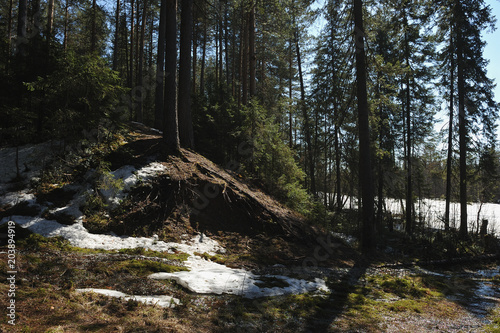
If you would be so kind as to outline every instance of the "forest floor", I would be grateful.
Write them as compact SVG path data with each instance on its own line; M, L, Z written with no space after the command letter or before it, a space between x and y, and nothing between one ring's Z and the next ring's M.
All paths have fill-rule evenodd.
M498 256L481 257L483 261L469 260L459 265L427 260L434 258L404 255L404 248L411 246L404 235L394 232L372 256L363 256L340 234L326 234L237 174L223 169L191 151L183 151L181 156L160 159L160 135L136 123L128 134L71 161L55 157L38 169L32 149L26 154L20 177L16 177L15 164L4 162L0 172L11 177L8 182L2 177L0 188L0 290L3 310L15 300L15 326L9 322L8 312L0 318L0 331L11 332L500 332L500 277ZM227 278L222 289L195 291L210 279L210 266ZM15 221L15 262L9 262L9 229L10 221ZM228 288L229 278L242 277L241 288ZM243 288L252 288L258 292L271 292L276 296L257 297ZM156 274L171 274L164 280L152 278ZM0 148L0 154L12 157L12 151ZM156 298L144 303L145 296L163 296L169 298ZM195 273L200 275L194 283L187 278ZM204 248L194 240L215 246ZM117 291L122 292L121 298L111 297ZM11 285L11 275L15 275L15 289ZM81 292L87 288L95 288L95 292ZM115 181L121 171L122 181ZM50 173L44 165L52 165ZM124 171L134 170L133 175Z

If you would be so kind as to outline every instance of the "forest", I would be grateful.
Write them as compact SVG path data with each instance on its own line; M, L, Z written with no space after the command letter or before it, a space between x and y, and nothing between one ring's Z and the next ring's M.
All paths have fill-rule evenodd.
M358 18L351 2L327 1L317 4L312 1L181 1L179 8L176 1L80 2L11 1L2 4L2 138L5 145L53 139L75 142L102 125L116 129L120 122L133 120L164 130L167 149L193 148L218 163L239 159L238 144L251 143L252 157L242 165L247 174L260 180L267 189L294 208L310 210L304 202L314 200L331 210L343 210L347 197L359 197L368 211L364 218L381 225L385 211L384 198L404 199L405 228L410 235L419 220L413 205L420 198L445 198L447 209L442 214L443 227L450 226L450 202L461 202L461 208L458 225L463 237L467 234L467 202L494 202L500 198L498 186L498 153L495 142L498 107L493 95L495 83L487 77L482 32L495 27L495 19L484 2L439 1L367 2Z
M454 276L454 286L427 274L411 280L377 280L376 274L356 270L358 260L389 264L414 266L418 261L434 264L467 258L498 259L500 223L480 209L500 201L500 151L497 146L499 105L494 94L496 83L487 75L484 34L496 29L496 20L485 0L294 0L0 0L0 172L0 219L5 227L27 223L28 229L45 236L63 236L56 241L26 235L17 243L35 252L61 253L91 246L66 233L36 229L20 217L31 216L69 226L80 223L91 233L153 237L160 242L178 241L188 234L215 237L232 255L216 250L187 250L188 262L195 256L233 268L289 264L307 256L317 240L328 234L325 265L351 267L350 273L374 290L423 303L437 289L462 293L470 276ZM71 278L57 281L59 288L82 285L95 287L99 278L111 284L113 274L136 273L139 268L160 275L158 266L139 267L130 258L142 255L175 262L187 259L159 257L156 241L137 252L118 253L130 259L127 265L105 270L92 265L92 283L83 281L70 260L60 263ZM308 310L331 307L334 292L325 300L295 299L303 330L337 331L310 318L336 317L343 332L350 315ZM259 331L290 330L294 324L272 312L272 305L239 304L263 322ZM342 303L366 315L373 296L349 282L351 294L341 296ZM24 151L46 146L57 152L45 152L31 162L24 160ZM375 331L374 316L349 329ZM218 300L210 300L223 318L234 304L224 308ZM128 185L125 165L134 170L134 185ZM258 244L256 252L245 253L243 242ZM23 264L37 272L42 266L35 262ZM194 326L197 331L215 331L213 326ZM130 302L115 306L121 311L129 311ZM270 324L267 317L279 316L281 323ZM431 218L424 211L437 202ZM490 321L496 330L500 322L497 315ZM152 170L168 175L150 178ZM357 293L363 297L361 304L351 298ZM185 308L178 318L190 318ZM123 250L105 245L103 251ZM331 246L330 236L341 237ZM148 164L152 155L160 164ZM432 311L449 311L440 305ZM318 278L308 269L308 279ZM332 259L333 247L340 255ZM72 216L71 205L80 213ZM34 195L35 207L27 196Z

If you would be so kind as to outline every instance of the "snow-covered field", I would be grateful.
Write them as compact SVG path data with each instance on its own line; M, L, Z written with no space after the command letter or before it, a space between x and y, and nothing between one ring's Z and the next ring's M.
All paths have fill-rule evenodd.
M148 278L159 279L172 279L193 292L203 294L232 294L250 298L310 292L317 291L328 292L324 279L309 281L278 275L256 275L247 270L230 268L195 255L195 253L207 253L212 255L224 253L225 249L216 241L202 234L182 243L169 243L158 240L157 235L150 238L121 236L110 234L92 234L83 226L83 214L79 209L92 187L87 184L70 185L76 193L67 206L53 209L52 213L64 212L74 217L76 222L71 225L66 225L38 216L30 216L16 215L3 218L0 224L13 221L22 227L47 237L60 236L68 240L74 246L85 248L113 250L132 248L143 248L156 251L172 253L176 251L190 254L185 264L189 270L175 273L154 273ZM0 175L0 206L13 205L25 202L39 207L41 212L49 208L38 205L35 197L28 188L29 178L36 177L42 167L36 163L42 161L40 157L45 150L48 155L53 156L49 151L50 145L43 144L30 147L23 147L19 155L20 163L31 166L21 173L26 179L26 189L8 192L9 181L16 176L16 166L11 163L15 152L14 148L0 149ZM126 196L128 191L139 182L147 182L157 175L165 172L167 167L157 162L152 162L138 170L128 164L112 172L113 178L122 180L123 188L119 191L100 191L110 205L118 205ZM80 292L93 292L165 306L179 303L178 301L167 296L150 296L126 295L118 291L99 289L79 289ZM276 281L279 286L273 286Z
M492 203L470 203L467 208L468 220L468 225L469 231L476 232L481 226L483 220L488 220L488 233L500 236L500 204ZM443 219L445 211L445 200L435 199L424 199L414 202L416 218L425 221L426 226L438 229L444 229ZM405 200L386 198L385 203L386 209L394 215L399 215L403 214L405 204ZM460 221L460 203L452 202L450 206L450 226L458 228ZM357 198L353 197L343 196L344 207L355 209L357 208ZM317 193L322 201L324 197L323 192ZM335 196L327 195L327 201Z
M500 204L488 203L472 203L467 206L468 226L470 231L477 231L481 226L482 220L488 220L488 232L496 235L500 235ZM440 229L444 228L443 220L445 209L445 200L431 199L425 199L415 202L415 212L429 227ZM460 219L460 203L451 203L450 208L450 226L455 227L459 227ZM386 199L387 210L394 214L403 214L402 201L393 199Z

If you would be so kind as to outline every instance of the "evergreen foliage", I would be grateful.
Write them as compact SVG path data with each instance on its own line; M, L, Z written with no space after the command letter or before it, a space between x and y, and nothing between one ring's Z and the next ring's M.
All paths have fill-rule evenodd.
M496 26L489 7L484 0L355 1L328 0L318 3L311 1L202 0L120 1L109 3L98 1L63 1L52 4L51 0L0 0L0 137L4 146L53 139L80 141L88 132L118 128L123 121L138 120L162 130L171 152L178 152L180 146L197 150L216 162L244 175L300 211L326 217L311 198L319 198L324 207L339 213L347 208L357 209L364 188L371 189L374 199L373 205L377 229L384 229L385 198L404 199L407 232L411 235L421 220L413 212L418 200L430 197L462 202L464 207L470 200L495 201L500 197L499 176L499 155L496 143L496 123L499 107L493 94L495 83L487 76L483 34ZM447 154L442 154L439 133L433 131L437 116L444 106L449 112L446 138ZM322 26L314 39L311 35L313 24ZM449 226L449 211L443 213L445 227ZM463 213L463 227L466 234L467 216Z

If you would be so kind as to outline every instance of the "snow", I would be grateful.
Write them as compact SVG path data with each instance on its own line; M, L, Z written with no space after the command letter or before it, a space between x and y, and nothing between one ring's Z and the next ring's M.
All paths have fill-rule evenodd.
M190 271L171 273L157 273L148 277L158 279L172 279L193 292L203 294L231 294L251 298L303 293L315 291L328 292L325 282L322 278L311 281L296 279L280 275L256 275L244 269L235 269L201 258L195 254L207 253L211 255L225 253L225 249L216 241L203 234L197 235L186 241L178 243L160 241L156 235L152 237L139 237L119 236L112 234L91 234L83 225L84 215L80 209L89 194L94 194L89 180L95 179L95 169L86 174L84 184L65 185L76 193L67 206L50 209L51 214L65 213L75 218L76 224L66 225L38 216L33 217L18 215L6 217L0 220L0 224L13 221L22 227L46 237L60 236L66 239L74 246L83 248L113 250L136 248L143 248L167 253L181 252L190 254L185 264ZM110 173L115 180L122 180L122 188L99 189L100 193L111 207L119 205L133 187L150 181L159 174L165 173L166 167L162 164L154 161L138 169L130 165L126 165ZM0 206L13 206L24 201L31 205L38 205L41 212L49 208L37 204L35 195L27 188L13 191L9 190L10 182L16 175L16 148L1 148L0 154ZM49 142L40 144L19 147L19 166L21 174L26 180L23 184L27 187L30 181L39 176L40 171L61 151L60 143ZM114 297L119 297L167 307L181 302L169 296L129 295L115 290L101 289L76 289L80 292L93 292ZM273 280L280 286L273 286Z
M84 289L77 289L74 291L82 293L90 292L100 294L111 297L119 298L123 298L125 300L132 300L152 305L156 305L167 308L176 306L180 304L180 300L166 295L149 295L151 296L130 295L114 290L104 289L86 288Z
M28 178L32 178L48 164L55 156L61 152L62 142L50 141L34 145L31 144L20 146L18 150L18 163L21 176ZM17 174L16 169L16 147L10 147L8 148L0 148L0 183L6 183L15 178Z
M106 234L97 234L89 233L82 223L78 222L72 225L64 225L52 220L48 220L41 217L15 216L3 218L0 222L2 224L12 220L21 226L41 235L47 237L51 237L60 236L66 239L74 246L84 248L95 249L114 250L134 248L143 248L155 251L173 253L176 251L187 253L192 255L196 252L201 253L205 252L213 255L218 252L222 253L226 250L220 246L216 241L207 237L199 236L195 236L189 241L178 243L158 241L156 237L149 238L145 237L137 237L121 236Z
M324 280L320 279L313 281L301 280L279 275L269 275L259 276L243 269L230 268L223 265L206 260L194 254L197 253L207 253L213 255L217 253L224 253L225 249L216 241L202 234L196 236L187 241L180 243L165 242L157 240L157 237L134 237L98 234L89 233L80 222L69 226L39 217L13 216L1 220L0 225L12 220L21 226L46 237L61 236L69 241L74 246L85 248L113 250L132 248L144 248L156 251L172 253L178 251L186 253L190 255L184 264L191 270L172 273L155 273L148 277L154 279L171 279L193 292L203 294L227 294L240 295L247 298L263 297L319 291L327 292L328 290ZM270 278L285 282L286 287L260 287L256 285L263 280Z
M500 235L500 204L490 203L472 203L467 205L468 224L469 230L476 231L480 225L483 219L488 220L488 232L496 235ZM415 202L415 212L417 216L421 216L426 222L428 226L441 229L444 227L443 219L445 210L445 200L433 199L423 199ZM460 212L460 204L453 201L450 205L450 226L459 228ZM394 214L402 214L401 200L392 199L386 199L387 210Z
M145 183L152 180L157 175L166 171L168 169L164 165L158 162L151 162L151 163L143 167L138 170L134 167L130 165L123 166L111 173L115 180L121 179L123 182L123 188L118 193L114 193L113 189L101 189L100 191L109 205L113 208L118 206L122 200L126 197L126 193L140 182Z
M149 278L156 279L171 279L191 291L196 293L205 294L228 294L239 295L250 299L291 294L299 294L316 291L329 292L324 280L317 278L313 281L298 279L280 275L266 275L260 276L243 269L230 268L224 265L205 260L197 256L190 256L185 263L191 270L172 273L155 273L150 275ZM265 285L269 279L280 282L280 285L289 285L285 287L261 287L256 284L261 284Z

